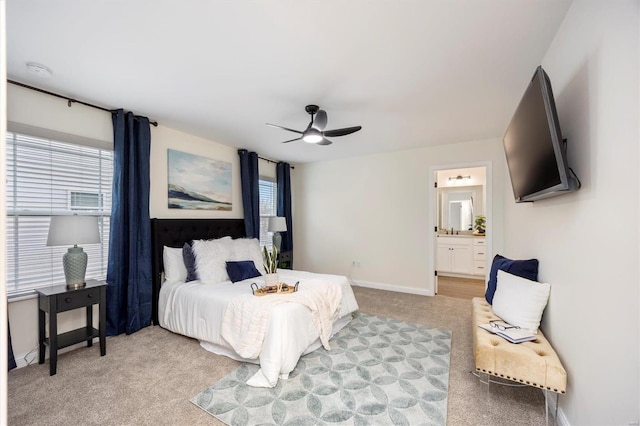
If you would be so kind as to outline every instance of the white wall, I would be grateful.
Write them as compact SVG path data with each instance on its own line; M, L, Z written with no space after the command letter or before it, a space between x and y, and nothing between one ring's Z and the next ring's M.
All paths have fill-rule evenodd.
M493 216L489 225L493 232L495 250L501 249L502 233L502 200L505 162L501 141L496 139L373 155L297 166L292 185L296 191L294 249L295 269L349 275L357 282L376 287L429 295L433 295L433 228L429 228L429 216L435 214L435 192L430 196L430 185L434 180L429 171L436 167L483 161L491 162L493 173ZM352 267L352 261L358 261L361 267Z
M68 101L8 83L8 93L7 118L9 122L18 123L57 132L66 133L107 143L113 146L113 130L111 117L109 113L75 103L69 108L66 102Z
M620 425L638 422L640 418L639 323L639 200L637 195L639 187L639 19L638 0L616 1L574 1L542 62L552 82L563 134L568 140L569 163L582 181L583 187L576 193L529 204L514 204L509 184L505 183L505 254L515 258L537 257L540 261L539 280L551 283L551 294L542 327L557 351L568 373L567 394L560 399L560 407L565 418L571 425Z

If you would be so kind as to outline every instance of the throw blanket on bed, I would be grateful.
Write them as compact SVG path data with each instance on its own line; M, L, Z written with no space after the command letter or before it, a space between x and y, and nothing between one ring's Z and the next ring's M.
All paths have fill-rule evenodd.
M226 309L222 325L221 335L241 357L249 359L259 358L261 351L271 310L274 306L283 303L298 303L304 305L310 310L313 322L317 329L322 345L330 351L329 340L332 331L333 323L338 317L340 304L342 296L342 289L339 284L324 280L312 279L299 282L297 293L266 295L267 296L242 295L231 300Z

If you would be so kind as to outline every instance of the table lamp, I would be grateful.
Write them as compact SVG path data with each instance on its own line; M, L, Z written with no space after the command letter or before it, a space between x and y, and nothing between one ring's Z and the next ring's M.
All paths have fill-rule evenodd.
M280 253L281 243L282 238L280 232L287 232L286 217L279 217L275 216L269 218L268 229L269 232L273 232L273 245Z
M46 246L66 246L73 245L63 257L63 265L66 282L68 288L80 288L85 286L85 276L87 264L87 255L78 244L93 244L100 243L100 239L97 216L82 216L75 215L71 216L53 216L51 219L47 242Z

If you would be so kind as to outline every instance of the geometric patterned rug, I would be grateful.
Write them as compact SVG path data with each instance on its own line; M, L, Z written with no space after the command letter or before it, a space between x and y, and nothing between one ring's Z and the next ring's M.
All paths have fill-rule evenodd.
M258 369L258 365L244 364L193 398L191 402L228 425L255 425L262 424L291 425L442 425L446 423L451 340L451 331L355 312L353 320L330 340L331 352L321 348L302 357L287 380L279 380L277 386L271 389L249 387L245 383Z

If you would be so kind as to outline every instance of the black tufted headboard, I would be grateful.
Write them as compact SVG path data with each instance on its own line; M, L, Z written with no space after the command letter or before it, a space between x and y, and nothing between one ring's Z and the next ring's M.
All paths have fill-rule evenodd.
M152 311L154 324L158 326L158 300L160 288L162 283L163 261L163 247L182 247L184 243L197 239L212 239L227 236L234 238L241 238L246 236L244 219L159 219L155 218L151 220L152 241L153 307Z

